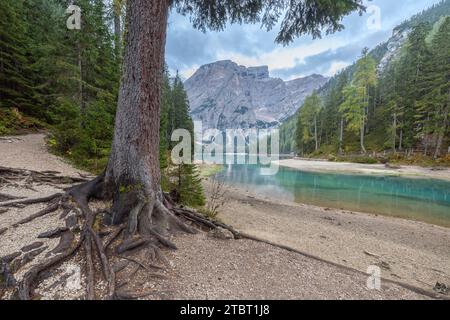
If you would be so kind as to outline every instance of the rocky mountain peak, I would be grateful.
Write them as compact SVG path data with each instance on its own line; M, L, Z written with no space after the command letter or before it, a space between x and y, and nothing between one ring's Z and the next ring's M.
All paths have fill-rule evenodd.
M189 98L192 114L194 120L202 120L204 128L217 128L221 130L232 128L266 128L278 126L282 121L296 112L306 97L325 83L328 79L320 75L314 75L285 82L278 78L271 78L268 66L247 67L239 65L230 60L224 60L202 66L184 83Z

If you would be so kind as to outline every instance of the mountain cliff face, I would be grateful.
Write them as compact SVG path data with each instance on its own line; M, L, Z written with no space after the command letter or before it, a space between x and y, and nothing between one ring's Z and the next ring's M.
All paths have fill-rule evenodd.
M378 71L381 73L386 70L386 69L394 58L398 55L402 47L406 42L412 29L408 28L403 30L394 30L392 37L384 44L385 52L380 61L378 67Z
M278 125L285 119L294 114L302 104L305 98L315 90L320 88L328 79L319 75L315 75L286 82L277 78L270 78L268 66L254 67L248 67L240 66L231 61L227 60L205 65L198 69L194 75L185 82L185 87L189 99L193 120L202 120L204 129L215 128L222 130L230 128L270 128Z

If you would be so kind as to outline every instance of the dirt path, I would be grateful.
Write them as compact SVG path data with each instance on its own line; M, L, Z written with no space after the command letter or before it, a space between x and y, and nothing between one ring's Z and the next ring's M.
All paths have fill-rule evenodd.
M42 171L49 170L61 172L62 175L77 175L81 170L76 169L60 158L47 152L47 149L43 134L30 134L30 135L7 138L0 140L0 165L13 168L24 168L29 170Z
M262 243L248 240L220 240L208 237L204 232L197 235L184 235L173 239L180 250L166 252L169 266L158 274L151 274L140 268L135 278L128 284L130 289L139 292L151 290L149 298L156 299L425 299L426 297L397 285L383 283L382 290L369 290L366 285L367 276ZM29 135L10 142L0 139L0 166L44 170L60 171L63 175L75 175L79 172L56 157L48 154L45 148L43 135ZM42 209L43 205L33 205L25 209L13 208L0 215L0 228L9 228L0 237L0 256L8 255L35 241L37 234L60 227L59 211L18 227L11 227L15 222ZM76 279L77 270L84 270L84 265L76 255L49 274L37 289L37 294L43 299L81 299L85 295L81 285L85 280L82 274ZM57 188L41 185L32 185L35 190L11 187L0 189L0 193L5 193L30 197L36 197L54 193ZM44 242L45 251L40 254L35 262L19 270L16 275L19 279L32 264L46 258L46 254L57 245L57 240L38 240ZM117 274L119 281L128 277L135 266L129 266ZM98 286L100 290L104 283L100 281ZM67 280L58 282L61 276Z

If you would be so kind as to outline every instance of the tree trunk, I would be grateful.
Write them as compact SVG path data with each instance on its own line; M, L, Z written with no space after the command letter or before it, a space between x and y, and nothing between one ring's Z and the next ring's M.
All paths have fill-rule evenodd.
M115 44L115 52L117 61L120 61L120 59L122 52L122 38L121 17L121 5L119 1L115 1L114 4L114 30L115 40L114 38Z
M318 142L317 125L317 117L315 114L314 119L314 127L315 143L315 151L317 151L319 149Z
M84 115L85 111L84 104L84 93L83 74L82 51L80 42L78 40L77 47L77 60L79 75L79 96L80 110L82 115Z
M394 113L393 126L393 152L396 153L396 142L397 126L397 117L396 113Z
M167 0L128 0L127 5L127 28L126 45L123 64L123 73L119 95L112 149L105 176L105 193L113 197L112 224L122 223L132 208L140 207L139 211L143 210L142 206L147 206L151 216L152 204L156 201L162 201L162 193L160 185L159 146L159 127L166 34L169 4Z
M442 127L439 133L434 156L434 159L437 159L440 155L441 153L444 136L446 132L447 126L448 113L448 109L446 108L444 108L444 118L443 122Z
M363 154L367 153L367 152L364 145L365 126L364 120L362 120L361 128L360 133L360 138L361 150Z
M424 129L425 135L425 148L424 155L426 156L428 155L429 139L428 128L427 128L429 124L429 114L427 114L427 119L423 131Z
M345 118L341 117L340 129L339 142L339 153L342 154L343 154L343 141L344 125L344 119Z
M403 151L403 126L400 130L399 145L399 151Z
M365 134L369 134L369 127L370 109L369 111L370 105L370 98L369 87L366 87L365 90L364 98L365 108L365 118L364 120L366 125L365 126Z

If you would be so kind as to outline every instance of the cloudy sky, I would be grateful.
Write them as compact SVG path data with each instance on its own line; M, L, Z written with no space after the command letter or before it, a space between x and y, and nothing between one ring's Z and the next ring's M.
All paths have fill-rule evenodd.
M303 36L287 47L274 43L278 28L268 33L258 25L232 25L222 32L209 32L205 34L194 29L191 25L188 17L184 17L172 12L169 22L166 59L171 71L178 70L185 79L191 76L200 65L220 60L232 60L241 65L249 66L268 65L272 76L287 80L316 73L331 76L341 69L349 65L356 60L364 47L372 48L389 38L394 27L415 14L441 0L374 0L365 2L369 10L361 17L357 12L345 18L343 22L346 28L344 31L318 39L312 40L311 36Z

